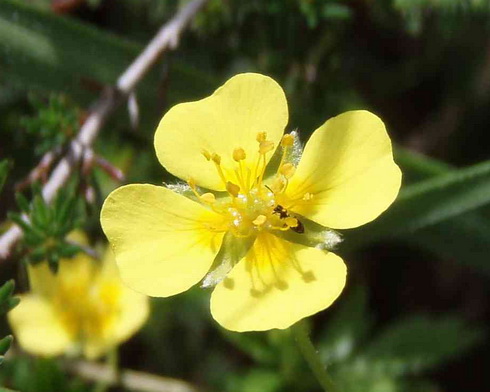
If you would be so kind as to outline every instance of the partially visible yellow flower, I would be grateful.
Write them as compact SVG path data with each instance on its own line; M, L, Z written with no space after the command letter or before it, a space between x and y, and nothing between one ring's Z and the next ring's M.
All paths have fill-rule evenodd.
M71 259L60 259L58 274L53 274L45 262L27 268L32 292L20 296L20 304L8 314L8 320L21 347L32 354L47 356L54 356L62 354L81 354L90 359L98 357L129 338L142 326L148 317L149 309L148 297L135 292L123 285L118 273L112 253L109 249L100 264L82 252Z
M377 116L366 111L351 111L330 119L314 132L302 153L297 134L282 135L289 119L285 94L278 84L269 77L248 73L233 77L209 97L199 101L176 105L162 118L155 135L155 150L160 163L171 173L187 182L188 186L182 185L162 187L145 184L127 185L115 190L106 199L101 214L102 227L114 250L122 279L135 290L152 296L167 297L186 290L204 278L202 286L215 286L211 299L211 314L225 328L237 331L264 330L288 327L297 321L328 307L340 294L345 284L346 268L341 258L330 251L341 238L332 230L357 227L376 218L394 201L400 188L401 172L393 160L391 144L383 123Z

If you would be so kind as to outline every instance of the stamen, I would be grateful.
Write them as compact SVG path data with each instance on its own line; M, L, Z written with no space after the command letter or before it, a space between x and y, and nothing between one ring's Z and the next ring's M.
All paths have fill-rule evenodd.
M237 185L233 183L228 181L227 183L226 181L226 189L232 196L236 197L238 196L240 191L240 187Z
M206 160L210 161L212 156L211 157L211 153L205 149L202 149L201 152L203 156L204 156Z
M216 202L216 199L214 194L210 193L206 193L200 196L200 200L208 204L212 204Z
M279 167L279 173L283 175L286 179L290 179L294 174L296 169L295 169L294 165L290 163L286 163Z
M264 215L258 215L255 220L252 221L253 224L257 226L261 226L267 221L267 217Z
M226 178L220 165L221 163L221 158L219 154L213 153L210 158L214 163L215 165L221 180L222 180L223 184L226 186L227 183Z
M290 134L285 134L282 139L281 142L281 146L284 147L289 147L293 146L294 142L294 135Z
M242 160L246 159L246 154L243 148L235 148L233 152L233 159L238 162L242 161Z
M265 141L267 137L267 133L265 132L258 132L256 138L257 142L260 142L258 143Z
M189 178L187 182L189 186L194 194L199 200L201 199L201 195L197 192L196 182L193 178Z
M282 153L281 160L279 166L279 171L281 168L286 158L288 151L289 148L294 145L295 138L293 134L288 134L284 135L281 141Z
M238 170L235 170L240 185L245 192L248 192L248 184L245 179L244 169L243 167L243 163L242 161L246 159L246 153L244 149L240 147L233 150L233 158L237 163L238 161L239 166Z
M220 155L219 155L215 153L214 152L211 156L211 158L215 164L219 166L221 163L221 159Z
M264 155L274 149L274 144L272 141L264 140L265 141L261 141L259 145L259 153L262 155Z

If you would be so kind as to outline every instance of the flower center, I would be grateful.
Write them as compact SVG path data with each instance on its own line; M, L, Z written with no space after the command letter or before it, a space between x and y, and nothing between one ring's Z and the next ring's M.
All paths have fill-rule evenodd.
M59 313L67 329L71 333L73 337L80 340L91 339L104 339L107 332L114 321L119 311L118 307L120 295L120 287L116 283L110 282L84 282L82 278L82 281L75 284L66 285L60 284L57 295L55 299L55 306Z
M274 152L274 143L268 139L266 132L259 132L256 138L258 145L258 157L256 163L250 166L245 164L246 156L245 150L239 147L234 150L232 156L237 166L231 169L222 167L220 155L206 151L202 152L205 158L214 165L230 197L218 198L212 193L199 194L194 180L190 179L188 183L194 193L202 203L208 205L215 211L224 216L228 230L237 237L248 237L256 234L264 230L287 230L291 229L300 233L304 230L300 221L295 217L281 204L281 200L285 200L284 193L288 185L289 179L294 175L295 167L290 163L284 163L289 148L293 145L294 136L290 134L284 136L281 142L282 152L281 160L276 174L264 181L267 162L267 154Z

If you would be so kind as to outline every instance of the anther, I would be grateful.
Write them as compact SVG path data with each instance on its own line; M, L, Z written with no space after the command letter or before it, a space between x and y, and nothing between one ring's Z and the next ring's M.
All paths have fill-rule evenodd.
M240 187L237 185L233 183L228 181L226 184L226 189L232 196L237 197L240 191Z
M259 147L259 153L261 154L265 154L268 152L272 151L274 148L274 143L271 141L270 141L264 140L266 141L261 141Z
M212 204L216 202L216 199L214 194L210 193L206 193L202 195L201 194L200 198L202 201L208 204Z
M196 183L195 179L191 177L192 178L189 178L187 182L190 188L194 190L196 189Z
M296 169L295 169L294 165L290 163L288 163L281 165L281 167L279 169L280 174L282 174L286 179L290 179L294 174Z
M293 145L294 143L294 135L290 134L285 134L282 139L281 142L281 146L284 147L289 147Z
M256 138L257 142L261 143L262 142L266 141L267 135L267 133L265 132L258 132Z
M215 153L214 152L211 156L211 160L216 164L219 165L221 164L221 159L220 155L219 155Z
M210 161L211 157L211 153L205 149L202 149L201 152L203 156L204 156L206 160Z
M256 226L261 226L266 222L267 218L265 215L258 215L255 220L252 221L252 223Z
M243 148L235 148L233 152L233 159L237 162L241 161L245 159L246 159L246 154Z

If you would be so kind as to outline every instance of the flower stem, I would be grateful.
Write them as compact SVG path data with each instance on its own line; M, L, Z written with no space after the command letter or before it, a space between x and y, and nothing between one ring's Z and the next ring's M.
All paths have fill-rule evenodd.
M338 392L337 388L326 370L319 357L318 353L312 343L308 335L308 329L305 320L302 320L291 327L294 336L300 350L304 358L307 363L325 392Z
M121 379L121 373L119 367L119 359L118 354L117 347L115 347L107 353L106 361L112 374L114 375L115 385L119 386ZM102 380L97 383L95 387L94 392L106 392L108 389L111 383L106 380Z

